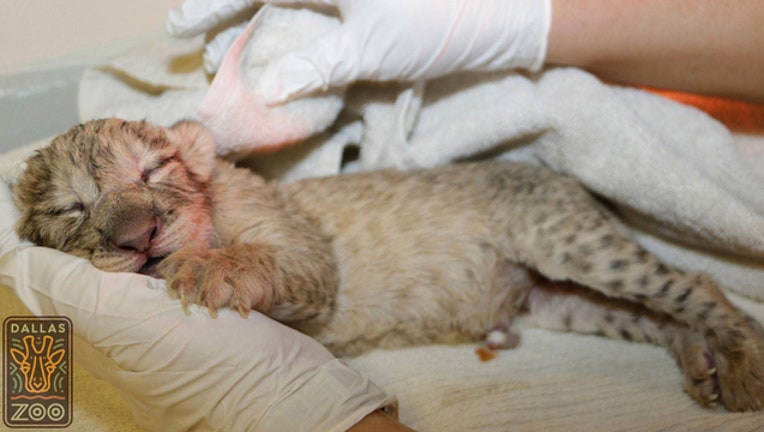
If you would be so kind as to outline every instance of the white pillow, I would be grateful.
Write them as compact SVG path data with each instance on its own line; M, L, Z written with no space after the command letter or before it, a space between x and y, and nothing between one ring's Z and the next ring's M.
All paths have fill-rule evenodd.
M344 431L374 410L397 403L366 378L335 358L316 341L260 314L252 312L246 321L235 312L223 309L217 319L210 318L206 309L191 306L191 316L184 315L179 302L167 297L163 281L136 274L102 272L86 261L52 249L38 247L18 239L13 227L18 215L7 184L0 182L0 282L13 288L24 304L36 315L66 315L73 323L75 341L74 358L93 374L112 383L126 399L137 422L151 430L174 431L194 428L202 430Z

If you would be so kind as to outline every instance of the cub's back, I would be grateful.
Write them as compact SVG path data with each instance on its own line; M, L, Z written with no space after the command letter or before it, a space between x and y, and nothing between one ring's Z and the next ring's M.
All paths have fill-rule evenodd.
M512 297L512 287L506 287L506 270L519 261L516 236L528 231L538 211L553 212L559 200L590 199L579 185L549 170L506 162L482 162L451 165L433 169L404 172L381 171L307 180L282 186L281 191L286 202L309 215L331 239L339 270L340 284L335 313L331 322L314 335L330 347L347 349L350 340L361 350L366 346L396 346L437 341L459 340L454 335L482 337L500 311L505 299ZM361 332L365 340L355 340Z
M433 169L402 172L388 170L306 180L282 186L281 192L287 202L310 215L331 240L340 270L341 289L344 295L367 296L382 293L393 297L396 292L405 293L404 298L414 292L421 292L423 296L452 298L455 302L473 302L492 287L496 274L507 261L518 261L512 234L523 228L534 211L555 206L554 197L581 194L577 184L546 169L505 162L483 162L450 165Z

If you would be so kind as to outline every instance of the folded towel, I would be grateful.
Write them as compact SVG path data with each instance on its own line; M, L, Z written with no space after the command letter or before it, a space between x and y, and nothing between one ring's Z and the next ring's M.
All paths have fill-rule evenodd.
M180 88L166 79L166 67L145 68L146 58L132 60L144 66L140 72L125 65L130 61L112 62L109 67L88 71L82 82L81 113L84 118L113 115L131 118L160 117L163 123L194 114L214 130L223 154L279 148L311 136L308 141L274 155L254 157L254 165L286 180L341 172L346 166L360 169L425 167L467 159L499 157L546 165L576 178L611 204L638 241L666 261L689 270L703 270L712 274L728 289L764 301L764 193L757 168L764 160L764 152L751 150L764 145L764 137L750 131L741 139L700 110L643 90L605 84L584 71L559 67L531 75L516 73L462 74L413 85L358 85L332 92L271 109L257 102L256 81L263 64L306 37L312 37L340 25L336 17L310 10L263 6L229 53L211 87L195 79ZM169 49L155 49L154 64L173 64L176 59ZM356 164L341 164L348 146L360 148ZM200 50L199 40L186 45Z

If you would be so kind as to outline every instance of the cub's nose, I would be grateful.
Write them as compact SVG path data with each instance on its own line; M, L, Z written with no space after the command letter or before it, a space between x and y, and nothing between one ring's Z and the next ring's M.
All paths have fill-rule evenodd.
M159 234L162 228L161 220L157 217L152 217L141 221L132 220L123 225L123 229L119 230L110 240L114 248L118 250L144 253L150 250L154 240Z

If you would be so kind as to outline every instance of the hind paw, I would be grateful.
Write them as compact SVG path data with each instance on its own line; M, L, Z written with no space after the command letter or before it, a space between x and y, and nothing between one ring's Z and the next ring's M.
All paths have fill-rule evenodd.
M709 340L714 352L714 358L720 394L720 402L728 409L732 411L754 411L764 408L764 339L760 336L757 328L748 325L743 321L733 329L720 334L709 332Z
M677 354L679 362L684 374L684 389L688 395L701 405L709 408L717 405L721 395L717 378L717 371L713 353L706 340L701 334L688 331L681 338L681 347Z

